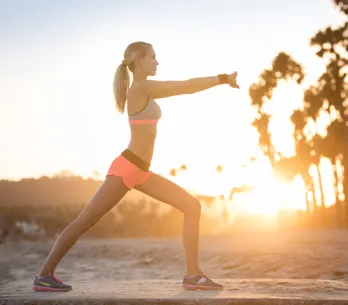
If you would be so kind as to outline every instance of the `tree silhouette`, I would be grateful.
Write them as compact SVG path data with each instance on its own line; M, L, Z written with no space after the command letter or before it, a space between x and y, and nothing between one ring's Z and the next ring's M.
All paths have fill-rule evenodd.
M259 146L265 155L270 161L274 171L279 177L281 173L284 179L292 181L296 175L306 170L297 166L295 168L293 163L297 163L297 160L293 158L286 158L279 152L275 148L272 142L269 126L271 114L266 111L264 106L266 101L272 99L274 90L277 86L279 81L284 80L286 81L293 80L300 84L304 77L302 66L291 58L288 54L281 52L273 59L271 69L264 70L261 74L258 81L249 87L249 94L251 98L253 107L257 110L257 116L252 125L259 131ZM298 121L297 124L301 123L300 113L296 113L293 118Z
M326 62L326 70L318 79L317 84L313 85L305 92L304 97L306 115L317 123L319 119L319 113L324 111L330 115L330 123L326 130L326 134L323 138L317 135L314 139L314 145L317 157L321 156L330 159L335 177L336 207L339 216L342 204L339 195L338 187L337 162L342 161L344 169L348 168L347 122L347 105L348 89L347 72L346 68L348 64L348 21L334 30L330 25L323 30L319 30L310 40L311 47L317 48L316 55L321 58ZM334 2L341 11L346 15L348 14L348 4L347 0L335 0ZM345 198L348 199L348 178L343 180ZM348 227L348 203L346 199L345 204L346 224Z
M340 205L338 186L337 166L338 160L342 162L343 168L348 169L347 120L347 109L348 85L346 68L348 64L348 22L334 30L331 26L319 31L310 39L310 44L313 48L317 48L316 55L326 61L326 70L319 78L317 84L310 86L304 93L304 110L294 110L291 119L294 125L294 136L296 147L296 156L287 159L274 150L268 128L270 115L263 110L265 99L270 99L279 79L286 79L293 78L300 84L304 76L301 66L284 53L280 53L273 61L272 69L264 71L260 76L260 81L250 87L249 91L253 106L258 110L258 117L253 124L258 130L260 134L259 144L265 155L269 157L274 169L290 180L297 174L301 175L306 184L307 209L309 208L308 193L314 194L314 182L308 174L309 167L315 165L318 174L322 216L325 208L321 174L319 170L320 161L324 157L330 159L335 177L336 202L337 210ZM325 136L320 135L317 131L313 134L308 135L308 125L310 121L318 125L320 119L319 114L327 112L330 118L330 123L327 128ZM348 10L348 0L333 0L337 7L346 15ZM345 197L348 201L348 178L343 180ZM347 223L348 226L348 203L345 203ZM312 196L315 210L317 206L315 196Z
M260 74L259 81L251 85L249 89L249 94L252 102L252 106L257 110L257 118L254 120L253 125L258 131L260 135L259 140L259 145L263 152L268 157L272 164L276 163L280 156L273 146L269 129L269 125L271 114L266 112L264 105L266 101L271 99L273 95L273 91L277 86L278 82L281 80L295 80L299 85L305 76L302 70L302 66L294 61L288 54L281 52L273 60L271 69L265 70Z
M312 210L317 210L317 203L315 195L315 191L313 178L310 176L309 171L311 164L315 163L313 156L315 152L313 149L313 142L308 140L305 134L305 128L307 124L307 118L305 112L297 109L293 112L291 116L291 120L294 126L295 151L295 156L288 161L287 167L285 171L290 174L289 180L292 180L298 174L300 174L305 184L306 190L306 209L308 213ZM310 204L309 197L313 198L312 200L313 206L312 208Z
M348 0L334 0L334 2L339 9L344 13L346 14L344 15L348 15Z

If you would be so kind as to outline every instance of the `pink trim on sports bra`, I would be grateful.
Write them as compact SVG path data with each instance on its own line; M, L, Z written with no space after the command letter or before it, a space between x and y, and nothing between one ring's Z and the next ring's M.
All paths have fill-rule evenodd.
M129 123L132 124L155 124L159 121L157 120L129 120Z

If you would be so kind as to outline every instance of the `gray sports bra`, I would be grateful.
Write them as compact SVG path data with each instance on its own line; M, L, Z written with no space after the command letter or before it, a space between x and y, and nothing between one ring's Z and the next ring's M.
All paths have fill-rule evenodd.
M161 117L162 113L161 109L157 103L151 98L146 107L141 111L133 115L129 116L129 123L132 124L156 124Z

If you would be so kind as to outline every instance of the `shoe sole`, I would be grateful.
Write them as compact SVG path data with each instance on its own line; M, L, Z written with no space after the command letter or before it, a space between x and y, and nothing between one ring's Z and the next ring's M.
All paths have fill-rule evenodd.
M189 290L223 290L223 287L206 286L190 285L184 284L183 287L184 289Z
M42 292L64 292L69 291L73 288L54 288L46 287L34 286L31 288L35 291Z

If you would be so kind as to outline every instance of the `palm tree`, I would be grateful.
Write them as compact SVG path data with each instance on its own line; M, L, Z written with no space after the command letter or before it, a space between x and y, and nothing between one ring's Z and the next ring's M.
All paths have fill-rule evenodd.
M302 66L294 61L290 56L283 52L280 52L274 59L272 63L272 68L269 70L264 70L259 77L259 81L251 85L249 89L249 94L252 102L252 106L257 110L257 118L253 121L253 126L256 127L260 134L259 145L272 164L275 164L277 159L279 159L280 155L275 149L272 143L269 128L269 123L271 115L265 111L264 104L266 99L270 100L273 95L273 91L277 86L278 82L281 80L294 80L300 84L304 78L304 74L302 71Z
M344 13L347 15L348 15L348 1L346 0L334 0L335 5Z
M339 195L339 180L337 172L338 170L337 165L337 161L341 159L341 152L344 147L341 147L344 142L343 135L343 122L335 120L328 126L327 130L327 134L325 138L317 138L316 143L317 148L316 150L321 152L321 156L328 158L331 162L331 166L332 170L335 180L333 185L335 193L335 200L336 214L337 224L341 225L341 212L342 203Z
M310 40L310 44L318 49L315 55L327 61L326 70L319 78L317 84L310 87L305 93L304 98L308 117L312 118L316 122L318 119L319 111L326 111L331 114L335 114L328 127L325 139L318 138L319 142L317 144L323 152L323 156L331 159L334 175L336 171L336 162L338 158L342 159L343 167L347 169L348 165L347 122L347 109L348 85L347 74L345 70L348 64L348 22L345 22L343 25L335 29L329 26L323 30L319 30ZM335 5L346 15L348 15L348 4L347 0L334 0ZM348 227L348 179L344 179L343 182L346 201L345 204L346 224ZM338 195L336 178L336 201L337 209L340 209L341 204Z
M294 159L288 159L283 157L281 153L276 150L272 142L269 125L271 114L266 112L264 108L264 104L267 99L270 100L273 95L273 90L277 87L279 80L294 80L299 84L301 83L304 77L302 66L293 60L290 56L285 53L281 52L274 59L272 63L272 68L261 73L259 81L253 84L249 89L249 94L251 98L253 107L257 110L257 116L252 124L258 131L260 135L259 140L259 145L265 156L267 156L274 170L278 175L283 172L283 177L287 177L288 180L293 180L296 175L301 172L304 172L303 168L298 169L298 173L293 170L298 168L292 166ZM295 118L298 113L294 113Z
M307 187L307 197L310 192L314 193L313 181L308 174L309 164L315 164L318 172L320 194L321 192L321 211L324 212L324 198L319 167L319 163L322 157L329 158L333 165L333 171L336 177L335 188L337 209L341 206L337 185L338 181L336 164L338 159L342 160L343 168L348 169L348 142L347 113L348 83L345 68L348 64L348 21L341 26L335 29L330 26L323 30L318 31L310 41L310 45L317 48L316 56L327 60L326 72L319 77L317 84L309 87L304 94L304 110L300 112L294 112L292 120L296 124L294 137L296 142L296 160L285 160L286 167L281 166L283 172L287 170L289 179L296 173L296 167L291 168L291 164L296 163L301 164L297 169L306 183ZM280 53L274 61L272 69L264 71L260 77L260 82L251 86L250 91L253 106L257 109L259 117L254 123L260 134L260 146L275 166L274 157L277 153L272 145L268 131L269 114L263 111L264 98L272 98L272 91L277 85L277 80L292 78L293 74L297 76L297 82L301 83L303 76L301 66L297 64L288 56L284 53ZM304 132L309 118L317 123L319 112L324 110L333 115L331 123L327 130L327 134L324 138L317 134L311 137L307 137ZM343 14L348 15L348 0L333 0L334 4L341 10ZM346 200L345 205L346 223L348 227L348 178L343 180L344 192ZM316 197L313 196L315 208L316 206ZM278 155L278 159L283 157ZM307 209L309 204L307 199Z

